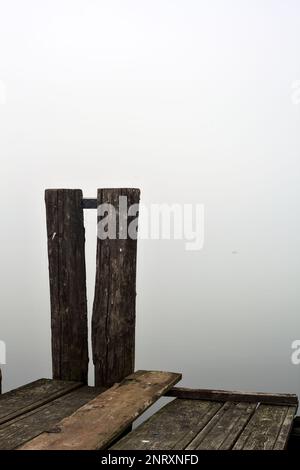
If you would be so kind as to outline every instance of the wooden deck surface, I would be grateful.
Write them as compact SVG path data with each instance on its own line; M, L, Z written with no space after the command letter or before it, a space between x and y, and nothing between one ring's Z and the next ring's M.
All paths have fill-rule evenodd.
M110 447L115 450L282 450L286 447L297 409L298 401L296 395L248 394L233 392L172 388L180 379L182 375L166 372L139 371L107 390L86 386L76 382L42 379L7 393L0 396L0 449L104 449ZM162 395L177 397L135 430L116 441L123 431L154 402Z
M281 450L285 449L292 426L293 420L297 409L297 405L270 405L258 403L237 402L229 401L224 402L201 400L191 400L177 398L163 408L135 430L130 433L113 446L113 450L237 450Z

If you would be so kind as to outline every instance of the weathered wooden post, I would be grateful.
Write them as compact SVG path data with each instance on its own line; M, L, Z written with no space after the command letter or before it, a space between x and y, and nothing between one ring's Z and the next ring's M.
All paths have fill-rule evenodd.
M87 382L88 366L87 300L86 295L85 239L85 232L83 220L82 197L82 191L78 189L50 189L45 191L45 197L47 221L48 249L50 285L51 311L53 378L57 379Z
M112 231L102 240L98 229L96 274L95 293L92 320L92 337L93 359L95 370L95 386L109 387L134 371L135 349L135 312L136 290L136 263L137 241L129 232L130 224L137 223L137 213L134 217L135 209L129 218L125 217L124 208L119 207L126 201L128 208L139 203L140 193L139 189L99 189L97 201L98 207L98 227L106 216L107 224L111 223ZM107 205L116 209L110 212Z

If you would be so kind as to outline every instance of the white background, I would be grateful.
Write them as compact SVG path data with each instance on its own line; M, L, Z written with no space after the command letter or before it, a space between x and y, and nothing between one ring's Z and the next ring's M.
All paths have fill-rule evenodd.
M138 254L137 340L137 367L181 371L187 386L300 393L300 368L291 364L291 342L300 338L300 269L299 246L300 214L300 133L300 106L293 96L292 83L300 78L300 5L298 0L118 0L60 0L42 1L0 0L0 157L1 161L0 192L0 339L7 343L7 364L3 369L5 390L51 373L50 346L50 323L45 220L43 194L46 187L82 188L86 197L95 197L97 187L141 187L143 203L203 203L205 207L205 246L201 252L186 252L182 241L141 241ZM96 211L86 212L89 306L93 296L96 235Z

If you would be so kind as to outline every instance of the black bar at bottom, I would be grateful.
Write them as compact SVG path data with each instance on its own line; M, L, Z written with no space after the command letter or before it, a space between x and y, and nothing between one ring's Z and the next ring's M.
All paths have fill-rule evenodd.
M226 462L236 464L236 468L240 469L240 465L246 463L253 464L257 462L262 463L286 463L290 458L292 462L299 452L277 451L198 451L193 451L74 451L0 451L0 460L2 465L7 462L19 464L23 466L28 463L33 464L30 469L34 469L34 463L39 470L44 462L49 464L58 463L62 464L66 463L70 464L74 463L85 468L90 465L97 469L114 466L118 465L126 469L134 469L144 465L157 466L187 465L193 467L201 467L205 470L208 464L221 462L222 464Z

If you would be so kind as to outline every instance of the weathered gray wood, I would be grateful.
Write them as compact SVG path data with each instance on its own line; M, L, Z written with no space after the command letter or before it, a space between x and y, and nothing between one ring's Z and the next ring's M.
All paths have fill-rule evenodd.
M184 449L217 412L223 405L215 402L201 401L193 401L181 399L176 399L162 408L139 427L126 436L110 448L113 450L169 450L173 449L180 450Z
M74 390L80 388L82 384L73 382L69 382L46 379L41 379L6 393L0 396L0 424L7 422L25 413L35 409L45 404Z
M197 400L176 399L164 407L139 427L113 445L110 449L117 450L168 450L172 449L183 450L228 450L233 448L241 450L269 450L273 449L281 450L286 447L291 429L296 406L259 405L259 409L257 403L212 402Z
M95 367L95 382L96 386L108 387L115 383L120 381L126 376L134 371L135 349L135 312L136 290L136 262L137 240L132 238L120 239L123 235L123 228L127 234L129 224L133 222L131 216L127 221L123 219L119 220L120 213L119 208L120 196L126 197L128 207L139 203L140 191L136 189L98 189L98 208L105 204L111 204L116 210L117 219L116 230L116 240L112 237L100 240L98 232L97 250L96 281L92 320L92 338L93 360ZM98 223L102 220L98 213ZM109 214L109 219L113 220L113 215Z
M45 431L52 432L56 430L55 425L61 420L72 413L99 394L101 390L85 386L63 396L32 411L26 413L0 426L0 450L9 450L14 449Z
M166 393L167 396L185 399L205 400L225 402L227 401L253 403L261 403L279 405L293 405L298 406L298 397L294 394L277 394L263 393L255 392L257 393L247 392L218 390L198 389L192 389L179 387L175 387Z
M51 306L52 349L53 379L71 380L87 383L88 363L87 309L86 289L85 244L85 233L83 221L82 196L82 190L58 189L48 189L45 193L47 220L48 248Z
M217 426L215 428L212 434L212 440L213 444L208 449L228 450L232 448L238 438L240 434L247 424L255 412L257 405L256 403L245 403L247 402L235 403L229 402L231 406L231 413L225 414L224 419L221 419ZM198 448L200 449L205 447L206 442L202 442ZM223 436L222 433L222 428L223 430Z
M117 384L79 409L75 413L58 424L56 433L44 433L22 446L22 450L36 450L40 449L49 450L74 450L79 449L86 450L103 449L119 435L142 413L170 388L181 379L181 375L167 372L154 372L140 371L126 378L121 384Z
M256 408L256 404L226 402L211 420L200 432L186 448L188 450L226 450L230 449L253 414Z
M233 450L273 450L280 435L278 446L280 449L283 445L282 439L287 436L286 432L287 424L286 419L291 419L291 411L288 406L260 405L259 406L251 419L245 428L234 446ZM292 407L294 414L297 407Z
M289 436L290 436L293 426L293 422L295 415L296 411L295 407L290 406L292 407L288 407L287 413L284 420L280 431L273 449L276 450L283 450L287 448Z

